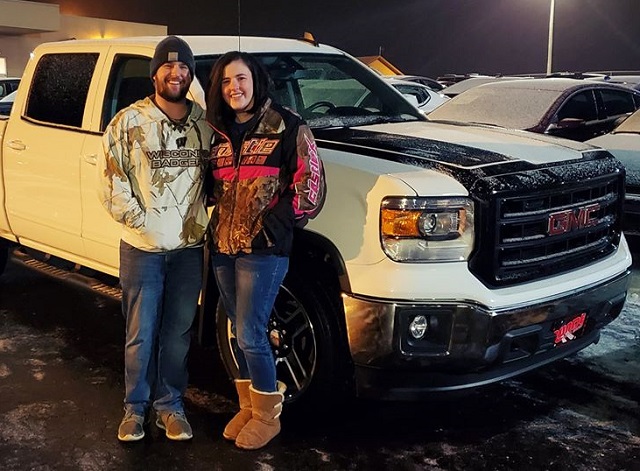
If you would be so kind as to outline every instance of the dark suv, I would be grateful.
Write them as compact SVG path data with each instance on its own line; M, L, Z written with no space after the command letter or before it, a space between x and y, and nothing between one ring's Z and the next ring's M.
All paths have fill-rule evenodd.
M621 85L565 78L543 78L512 80L482 84L463 92L442 105L429 114L429 119L435 121L463 122L497 126L505 128L525 130L580 141L584 141L613 130L619 122L640 108L640 92Z

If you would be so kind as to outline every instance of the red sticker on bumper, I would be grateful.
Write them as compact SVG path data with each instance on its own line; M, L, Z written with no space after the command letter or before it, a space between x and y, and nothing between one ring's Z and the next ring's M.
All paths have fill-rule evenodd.
M581 313L576 317L571 320L554 331L555 337L554 343L557 345L559 344L568 342L576 338L576 334L579 330L583 328L585 323L586 317L586 313Z

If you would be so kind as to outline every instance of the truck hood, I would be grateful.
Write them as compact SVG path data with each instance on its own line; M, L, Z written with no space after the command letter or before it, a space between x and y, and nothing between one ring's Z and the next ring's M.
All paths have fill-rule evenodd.
M535 165L541 165L564 161L582 159L584 152L593 151L593 147L579 142L524 131L485 126L420 122L410 122L357 127L314 130L314 134L322 141L331 141L374 150L383 150L436 161L442 164L467 168L478 168L522 161Z
M345 128L313 129L319 147L378 158L436 171L451 176L478 197L487 197L490 192L505 190L516 191L579 181L611 172L623 172L622 165L608 152L583 143L522 131L475 125L415 122ZM420 184L404 180L420 193Z

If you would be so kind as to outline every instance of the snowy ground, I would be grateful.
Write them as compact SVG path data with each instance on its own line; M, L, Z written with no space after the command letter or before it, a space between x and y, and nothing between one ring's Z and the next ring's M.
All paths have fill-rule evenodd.
M635 269L628 301L621 315L603 331L601 341L572 357L538 371L467 396L412 403L355 401L323 412L284 410L282 434L263 451L243 453L221 438L222 429L235 410L228 382L207 352L196 351L199 360L192 370L192 383L187 392L187 412L194 428L194 441L183 444L170 443L153 425L143 443L123 447L115 438L122 407L122 356L123 324L118 302L13 265L0 281L0 470L8 470L208 470L361 470L510 471L515 470L640 471L640 270Z

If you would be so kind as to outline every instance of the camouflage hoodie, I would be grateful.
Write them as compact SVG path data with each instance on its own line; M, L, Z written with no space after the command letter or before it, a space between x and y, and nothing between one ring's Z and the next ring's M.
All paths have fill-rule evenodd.
M212 131L206 123L204 110L196 103L192 103L190 113L184 124L177 124L164 114L148 96L116 114L104 133L103 142L105 157L99 160L99 196L103 205L113 218L123 225L122 240L139 249L154 252L171 250L202 244L208 219L204 203L203 179L210 148Z

